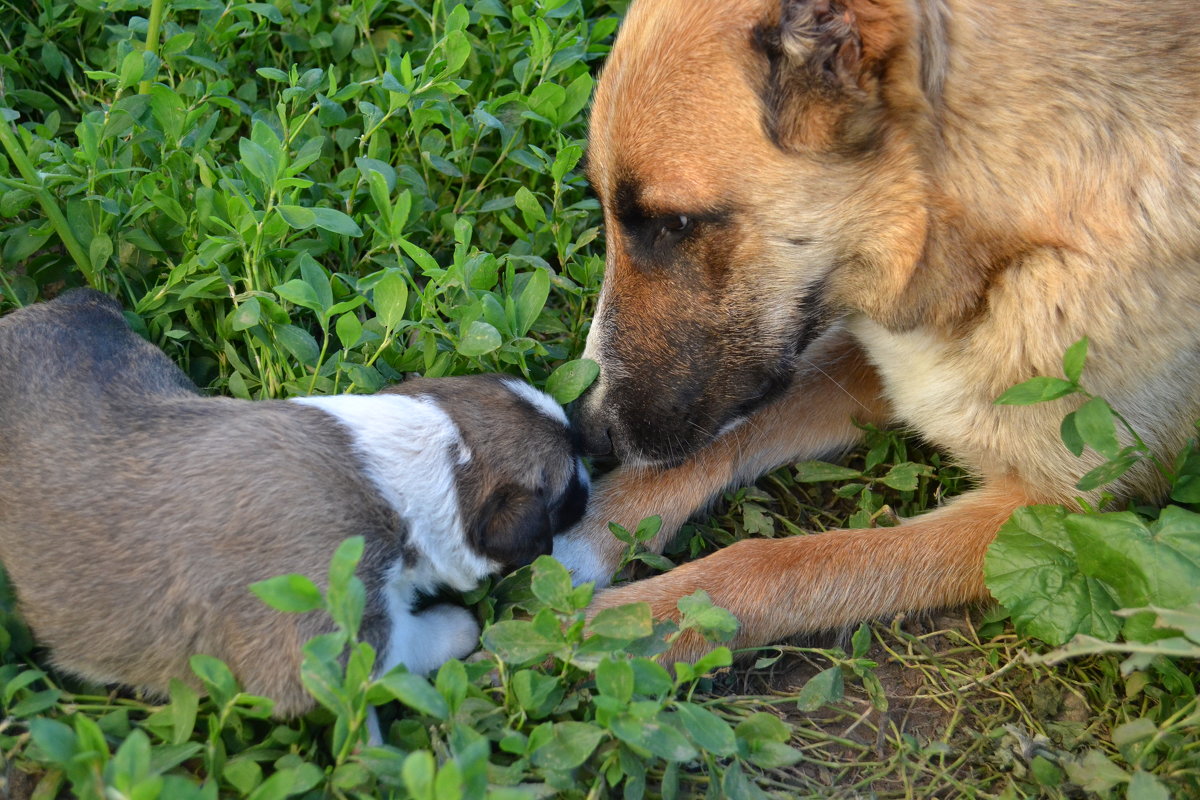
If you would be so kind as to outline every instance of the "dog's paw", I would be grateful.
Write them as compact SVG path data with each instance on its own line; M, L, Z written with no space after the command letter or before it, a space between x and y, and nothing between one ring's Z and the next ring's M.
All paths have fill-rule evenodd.
M575 585L592 582L598 587L608 586L620 563L621 550L606 545L605 537L617 542L605 525L597 527L589 517L585 517L579 524L554 539L552 555L568 569Z
M635 467L621 467L603 477L594 484L587 510L583 519L569 530L555 538L552 554L571 571L575 585L593 581L598 588L608 586L621 565L628 546L612 534L608 523L614 522L632 531L645 518L656 515L662 519L662 525L655 539L645 545L655 552L661 552L662 547L677 530L691 508L689 504L674 504L669 500L674 494L670 487L662 484L667 472Z

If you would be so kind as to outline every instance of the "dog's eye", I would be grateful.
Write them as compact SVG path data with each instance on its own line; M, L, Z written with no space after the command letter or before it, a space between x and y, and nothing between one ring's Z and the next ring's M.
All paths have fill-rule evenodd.
M693 221L686 215L681 214L664 217L661 222L661 227L663 232L677 234L687 231L693 226Z

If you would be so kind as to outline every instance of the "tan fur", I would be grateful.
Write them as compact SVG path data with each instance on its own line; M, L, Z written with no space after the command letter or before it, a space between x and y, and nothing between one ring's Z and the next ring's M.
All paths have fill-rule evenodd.
M814 457L854 442L849 417L900 422L945 449L978 476L981 487L942 509L893 529L742 543L661 577L600 594L596 608L643 599L670 616L678 598L702 587L741 618L740 644L755 644L880 613L964 602L986 595L979 568L987 545L1012 508L1034 501L1073 502L1077 478L1099 462L1094 453L1077 460L1059 442L1058 424L1074 400L1020 408L992 404L1005 388L1036 375L1059 375L1062 351L1084 334L1092 341L1084 383L1125 415L1160 456L1182 447L1200 411L1200 24L1191 3L1053 0L638 0L631 9L597 89L591 124L588 171L608 217L609 266L587 353L601 363L601 380L581 404L581 421L591 443L610 440L626 464L598 485L585 523L570 534L614 565L618 553L602 523L660 513L666 522L657 546L723 487L790 459ZM791 387L727 435L713 437L754 404L753 385L777 361L795 367ZM699 217L710 208L727 212L670 245L646 245L658 215ZM1161 477L1139 468L1114 487L1121 496L1159 494ZM831 318L823 336L797 356L787 350L796 329L822 315ZM698 643L683 642L670 657L695 657ZM878 374L862 369L857 347Z

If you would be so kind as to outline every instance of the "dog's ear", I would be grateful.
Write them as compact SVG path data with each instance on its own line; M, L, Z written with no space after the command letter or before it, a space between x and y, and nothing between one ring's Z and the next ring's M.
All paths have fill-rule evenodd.
M862 116L878 106L878 83L890 55L901 39L902 13L888 0L783 0L778 23L770 22L756 31L757 46L767 57L769 69L763 94L771 133L777 144L788 149L862 146L861 137L873 128Z
M552 546L553 526L547 503L542 495L513 484L505 484L494 490L481 504L468 528L469 541L474 550L510 569L532 562L537 556L549 553Z
M830 0L784 0L779 31L780 47L792 66L807 71L812 79L819 80L830 88L844 88L858 85L863 56L863 42L855 13L849 6Z

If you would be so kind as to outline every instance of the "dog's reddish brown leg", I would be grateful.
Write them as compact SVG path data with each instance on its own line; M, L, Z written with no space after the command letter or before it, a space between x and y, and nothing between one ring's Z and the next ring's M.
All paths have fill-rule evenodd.
M619 564L625 547L607 528L610 520L631 529L644 517L660 515L664 523L657 537L647 545L658 553L691 515L730 485L750 481L766 471L792 459L811 457L853 444L861 434L851 420L881 423L887 420L887 405L881 398L878 377L857 346L845 333L834 333L809 350L807 362L790 392L674 469L621 467L595 484L585 518L568 533L556 539L554 554L573 571L577 582L593 581L606 586Z
M982 575L983 554L1000 526L1016 508L1036 500L1018 486L1005 481L970 492L945 507L889 529L843 530L779 539L744 540L703 559L683 565L666 574L599 593L590 611L640 601L648 602L655 617L678 619L677 600L703 588L716 604L732 611L741 625L731 646L740 647L771 643L794 633L832 628L865 618L902 611L956 605L987 596ZM679 638L664 658L665 662L695 660L712 646L690 631Z

